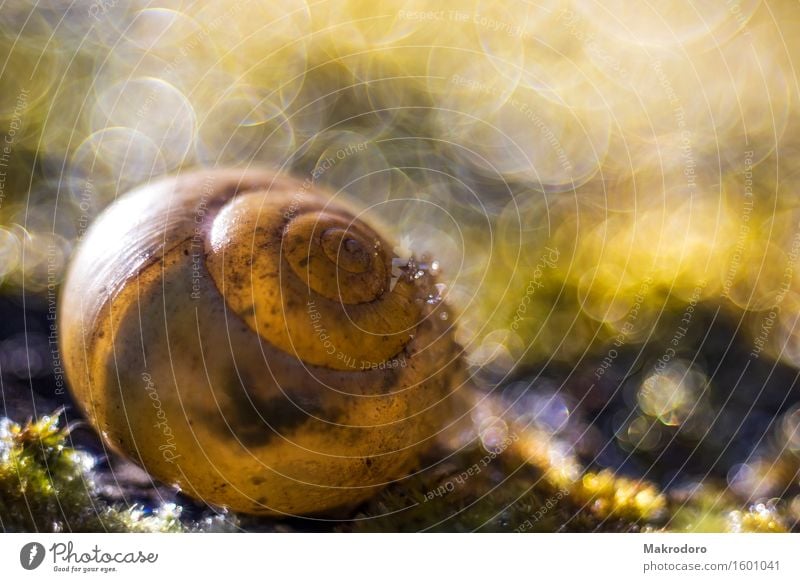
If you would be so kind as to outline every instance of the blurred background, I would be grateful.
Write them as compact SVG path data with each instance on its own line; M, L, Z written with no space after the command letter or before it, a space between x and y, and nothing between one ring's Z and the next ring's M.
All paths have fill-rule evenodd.
M390 221L401 244L439 259L464 355L492 405L474 410L474 435L485 444L523 433L518 462L559 473L553 484L611 476L649 483L674 504L711 488L748 511L767 512L791 530L800 518L800 326L800 87L795 66L800 52L800 14L796 2L747 0L630 3L614 0L339 1L265 0L200 1L20 0L0 5L0 384L3 415L19 423L66 406L68 419L75 420L56 343L58 289L71 253L102 208L133 187L190 167L269 166L353 196L376 218ZM110 499L146 503L169 496L120 460L105 492ZM99 480L116 465L103 457L90 429L78 426L72 433L74 445L98 456Z

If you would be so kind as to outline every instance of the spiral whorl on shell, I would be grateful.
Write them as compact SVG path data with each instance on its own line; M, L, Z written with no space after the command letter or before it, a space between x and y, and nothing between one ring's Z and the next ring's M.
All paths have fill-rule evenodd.
M246 512L268 514L310 514L353 505L372 495L381 486L407 473L447 420L457 354L447 323L437 315L443 305L426 300L434 286L431 274L398 272L388 241L360 219L351 207L292 178L263 171L217 170L186 175L145 186L119 199L97 219L74 257L62 293L60 312L61 347L73 395L109 446L128 455L157 478L207 502Z

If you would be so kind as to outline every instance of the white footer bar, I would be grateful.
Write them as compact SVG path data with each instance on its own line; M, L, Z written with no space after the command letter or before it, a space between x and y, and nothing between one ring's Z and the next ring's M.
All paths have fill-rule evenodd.
M1 534L0 539L0 571L5 579L85 579L125 581L160 580L188 581L185 576L202 576L202 580L225 582L233 576L257 574L259 580L390 581L433 580L554 580L571 579L628 581L635 580L800 580L800 536L789 534L453 534Z

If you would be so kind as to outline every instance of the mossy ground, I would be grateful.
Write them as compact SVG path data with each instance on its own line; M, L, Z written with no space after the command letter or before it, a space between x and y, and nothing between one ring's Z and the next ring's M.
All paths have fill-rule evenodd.
M108 503L98 495L93 470L93 460L90 454L74 449L66 444L70 428L59 426L59 413L20 425L7 419L0 420L0 529L9 532L171 532L224 529L224 520L217 517L207 517L196 522L181 520L181 507L169 503L153 508L116 506Z
M68 445L69 427L60 425L60 411L20 425L5 418L0 425L0 529L7 532L114 532L293 531L305 529L370 532L545 532L568 531L582 532L697 531L788 531L794 523L779 504L759 504L742 509L730 495L708 486L687 494L666 495L650 483L613 476L609 471L583 473L578 479L570 478L562 471L536 463L535 455L520 463L521 451L531 444L523 440L499 454L489 454L479 445L465 447L434 468L392 485L346 518L309 522L305 520L278 521L247 516L237 516L211 509L167 501L155 507L127 506L109 501L99 494L93 456Z

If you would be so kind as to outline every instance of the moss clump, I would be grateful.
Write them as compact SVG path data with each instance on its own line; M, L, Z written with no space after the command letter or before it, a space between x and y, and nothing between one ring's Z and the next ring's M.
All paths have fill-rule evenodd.
M457 454L432 472L410 478L391 486L370 502L346 529L357 531L413 532L422 531L460 532L465 531L498 532L612 531L617 532L639 531L645 521L639 522L631 512L600 512L582 493L576 496L577 490L554 483L545 472L532 465L522 464L511 448L503 457L495 457L491 464L483 465L487 452L476 446Z
M0 530L7 532L170 532L219 530L234 525L217 517L210 517L191 524L181 523L179 507L173 504L165 504L151 512L145 512L141 507L120 508L109 505L97 496L92 471L93 460L88 454L66 446L69 427L59 427L59 412L21 425L5 419L0 420Z
M372 500L346 529L358 531L412 532L416 531L567 532L648 532L663 531L686 532L790 532L794 521L780 504L757 503L743 509L741 502L726 490L709 485L688 493L680 491L665 493L651 482L614 475L610 470L595 471L582 469L576 459L566 455L554 465L550 439L539 431L520 428L520 438L490 465L470 473L469 468L479 467L485 451L477 446L452 457L435 471L394 484Z
M697 533L712 532L758 533L781 533L791 531L792 525L796 520L792 518L790 512L786 510L782 503L775 500L765 503L754 503L745 509L740 508L730 493L717 487L705 486L699 488L690 495L675 495L671 501L672 509L669 527L672 531Z

